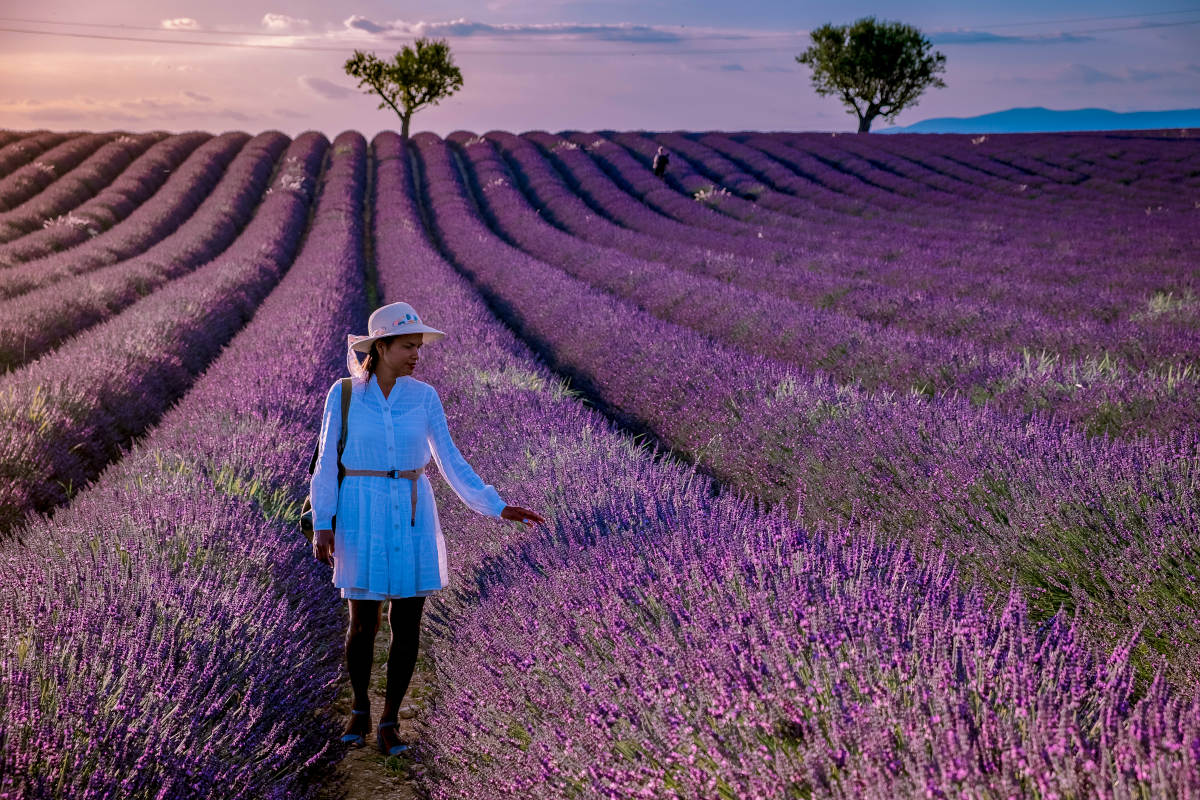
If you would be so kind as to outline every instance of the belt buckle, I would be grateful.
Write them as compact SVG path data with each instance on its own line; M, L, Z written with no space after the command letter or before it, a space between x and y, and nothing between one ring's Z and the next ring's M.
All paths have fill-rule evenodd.
M387 476L389 478L395 479L399 477L399 470L393 469L388 471Z

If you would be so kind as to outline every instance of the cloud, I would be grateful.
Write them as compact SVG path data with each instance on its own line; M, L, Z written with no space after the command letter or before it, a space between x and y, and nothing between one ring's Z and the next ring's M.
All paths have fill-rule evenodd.
M1073 64L1062 71L1059 75L1060 80L1088 85L1117 82L1122 79L1110 73L1102 71L1084 64Z
M1129 67L1124 71L1128 74L1128 79L1135 82L1142 82L1153 81L1165 78L1178 77L1187 73L1168 70L1161 70L1147 69L1135 67Z
M360 15L353 15L344 21L345 28L355 30L359 30L374 34L384 33L389 30L386 25L381 26Z
M506 38L529 37L587 39L613 42L663 43L684 41L685 37L675 30L653 26L628 23L610 24L555 23L535 24L493 24L471 21L464 18L442 22L392 20L379 22L360 15L352 15L342 23L348 29L388 38L401 37L450 37Z
M311 24L309 20L305 19L295 18L285 14L267 13L262 17L262 25L267 28L273 30L290 30L294 28L307 27Z
M333 100L341 99L354 94L355 90L332 82L316 76L300 76L297 80L302 87L323 98Z
M309 115L289 108L276 108L272 110L274 114L280 117L295 119L307 119Z
M721 64L718 69L725 72L744 72L745 68L740 64L734 63Z
M166 97L144 97L98 100L88 97L63 98L51 103L36 101L22 101L0 102L0 114L15 115L34 121L56 124L78 124L94 127L105 124L116 124L136 126L151 123L158 127L180 123L184 120L207 120L215 118L231 119L243 124L254 122L249 114L230 107L215 110L210 107L199 107L193 102L183 101L177 95Z
M198 102L205 103L212 102L212 98L208 96L195 92L186 89L182 94Z
M1032 84L1061 83L1090 86L1110 84L1149 83L1183 79L1187 81L1192 80L1192 74L1200 72L1200 65L1187 64L1164 68L1153 68L1141 66L1125 66L1118 69L1104 70L1083 63L1074 63L1050 76L1044 74L1019 76L1012 79L1017 84Z
M181 17L172 19L162 20L161 24L163 28L171 30L194 30L200 27L198 21L192 18Z
M1055 44L1088 42L1094 39L1090 36L1068 33L1056 33L1040 35L1004 35L985 31L963 30L955 30L930 33L929 38L934 45L1015 44Z

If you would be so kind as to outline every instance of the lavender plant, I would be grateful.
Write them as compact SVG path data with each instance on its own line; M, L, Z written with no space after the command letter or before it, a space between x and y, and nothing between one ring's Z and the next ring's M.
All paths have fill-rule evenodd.
M179 396L245 322L290 264L303 234L311 193L309 187L284 173L246 231L230 248L197 270L126 308L122 313L93 328L43 358L0 377L0 466L1 530L9 530L31 511L46 511L63 502L120 453L120 448L145 430ZM315 135L308 135L297 150L310 180L322 154Z
M79 133L65 133L45 131L35 131L19 137L0 148L0 176L6 178L12 173L29 163L37 155L66 141Z
M305 163L316 151L309 139L299 142L281 159L288 140L278 132L259 135L246 144L193 215L183 224L140 255L82 274L55 280L57 273L49 268L40 275L43 287L0 302L0 368L10 369L39 356L70 336L121 311L124 307L215 257L231 244L252 217L278 165L277 186L282 187L289 178L311 183L315 165Z
M553 529L540 535L503 530L445 503L455 592L429 612L427 649L441 689L420 741L425 786L433 797L972 796L1186 796L1200 777L1186 754L1198 746L1195 702L1178 697L1161 680L1133 695L1128 643L1097 662L1067 615L1032 620L1020 591L1004 592L998 605L977 589L963 590L950 560L915 555L861 524L806 531L780 510L768 514L727 492L714 498L705 482L668 461L655 461L587 412L507 333L421 236L421 223L407 183L409 161L397 136L376 137L375 253L383 297L413 301L454 335L421 365L443 394L459 440L483 474L506 476L505 489L536 497L553 514ZM460 253L450 205L437 198L430 215L442 245ZM430 166L433 139L417 136L432 195L454 174ZM482 241L502 270L512 271L515 263L494 241ZM618 343L627 350L641 332L626 313ZM600 316L582 303L573 318L577 328ZM521 277L545 289L540 275Z
M29 290L30 274L58 267L74 274L118 261L143 251L187 219L217 183L226 168L251 136L240 132L230 132L213 138L196 147L184 163L167 178L166 182L156 181L153 202L143 202L116 227L102 231L69 253L58 254L59 247L52 247L53 254L28 262L29 248L20 240L0 246L0 267L20 264L22 268L1 270L3 297ZM37 242L44 248L49 243ZM41 254L41 247L32 252Z
M65 174L42 192L9 211L0 214L0 243L7 242L38 228L47 220L69 212L92 197L109 184L152 145L167 137L164 133L151 133L120 136L99 148L81 164Z
M327 386L343 369L344 333L364 318L362 240L365 142L350 132L329 144L318 134L303 135L319 156L331 150L308 236L287 275L257 309L254 318L146 439L53 518L37 519L5 547L15 566L4 573L0 612L9 621L0 633L0 790L6 797L311 798L338 750L331 746L326 708L336 693L338 639L342 622L328 573L298 542L293 527L304 462ZM278 185L267 202L297 201L303 228L308 195L314 191L310 175L304 186ZM289 358L263 359L263 348L291 354Z
M1194 615L1179 611L1196 603L1193 578L1184 565L1196 562L1196 543L1186 534L1195 503L1182 491L1163 492L1162 486L1185 487L1199 447L1195 430L1186 429L1160 441L1089 441L1082 432L1044 418L1015 419L990 408L975 408L959 397L926 402L902 396L871 396L750 353L736 351L681 327L663 322L506 245L481 224L440 141L420 135L413 140L427 170L421 189L442 247L504 317L548 360L617 420L657 438L730 485L770 502L789 501L809 520L877 519L884 529L941 545L988 567L981 577L1006 588L1013 579L1032 590L1040 614L1061 606L1088 607L1090 632L1105 642L1143 626L1152 631L1153 650L1171 658L1176 669L1191 675L1198 638ZM1103 497L1096 518L1063 498ZM613 319L621 319L622 338L609 336ZM1111 517L1122 535L1103 534Z
M104 145L118 137L116 133L100 134L81 134L41 153L36 160L0 180L0 212L11 211L39 193Z
M159 189L177 167L202 143L212 137L202 133L190 133L171 136L147 150L119 177L94 197L68 212L42 221L40 229L24 235L20 239L0 246L0 259L9 265L31 261L74 246L105 231L122 220Z

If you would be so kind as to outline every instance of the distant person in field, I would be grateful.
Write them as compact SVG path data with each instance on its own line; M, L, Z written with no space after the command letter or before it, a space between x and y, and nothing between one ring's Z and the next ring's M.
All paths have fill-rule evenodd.
M659 146L656 154L653 159L652 166L654 174L660 178L664 177L669 163L669 156L663 146Z
M313 548L316 559L333 566L332 581L349 603L350 622L345 642L345 658L355 702L342 737L343 742L362 745L371 728L369 687L376 635L381 623L383 601L388 600L391 635L385 701L375 733L380 751L390 756L408 749L397 734L398 712L410 682L418 652L419 628L425 598L448 586L447 555L431 484L424 472L430 458L461 500L480 514L521 522L545 522L536 512L506 504L492 486L483 483L452 442L441 400L435 388L412 377L423 344L445 337L444 333L423 323L411 305L400 302L380 307L370 316L367 336L348 336L347 360L352 377L349 411L339 480L338 445L341 429L341 380L335 383L326 398L311 492L314 526ZM356 353L367 354L361 364Z

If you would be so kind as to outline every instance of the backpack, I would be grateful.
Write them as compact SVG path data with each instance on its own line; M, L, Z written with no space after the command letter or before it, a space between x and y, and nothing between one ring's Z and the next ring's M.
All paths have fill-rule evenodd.
M352 383L350 378L342 378L341 383L341 425L337 448L338 482L339 490L344 474L344 467L341 460L347 436L348 418L348 411L350 403ZM305 496L301 511L300 524L301 531L311 543L315 536L311 493ZM320 441L318 441L314 449L310 462L308 471L310 476L314 473L320 450ZM336 518L333 518L333 526L336 527Z

